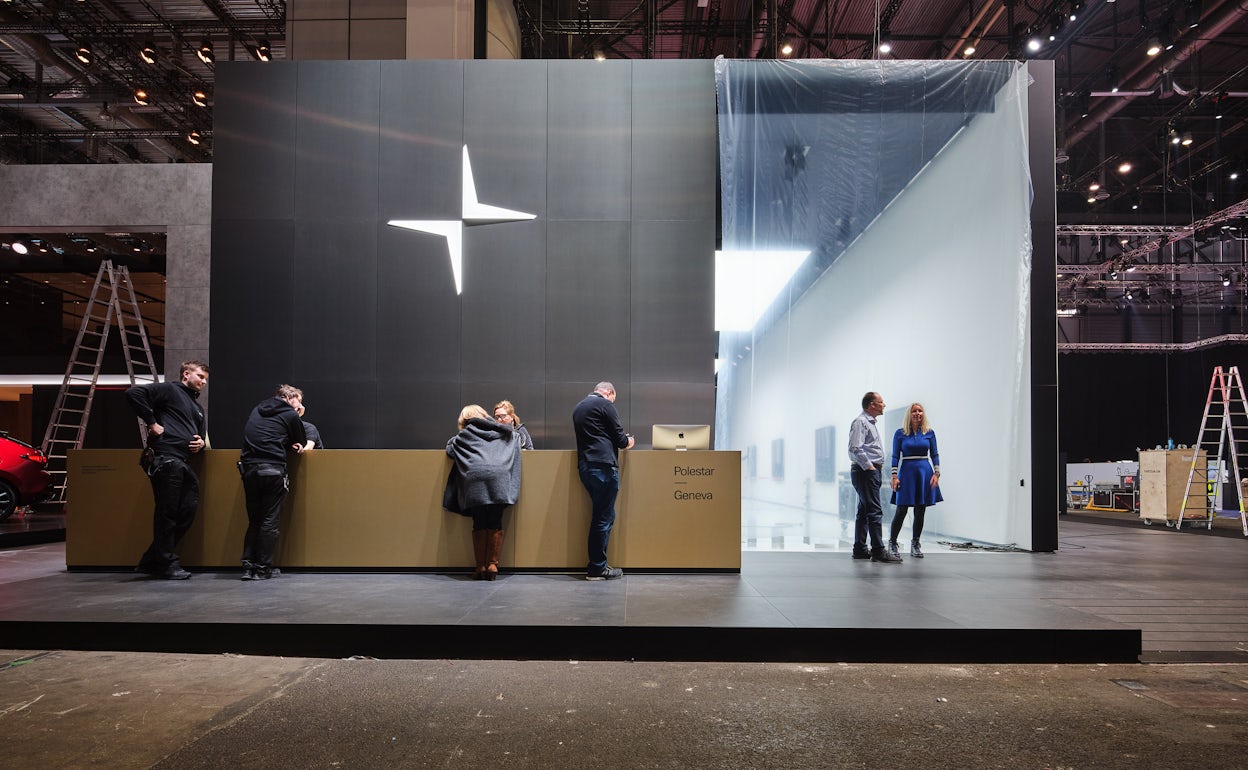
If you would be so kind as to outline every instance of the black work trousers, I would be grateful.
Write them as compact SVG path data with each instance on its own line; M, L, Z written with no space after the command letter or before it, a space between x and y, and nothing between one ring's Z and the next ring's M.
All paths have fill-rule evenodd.
M152 543L140 559L139 568L149 571L164 571L179 563L175 549L177 544L190 528L194 520L199 501L199 480L186 460L175 457L156 457L149 478L153 493L154 503Z
M281 510L288 488L288 479L284 467L273 465L246 465L243 470L242 477L249 525L245 536L242 559L244 569L272 568L274 550L279 534L279 522Z

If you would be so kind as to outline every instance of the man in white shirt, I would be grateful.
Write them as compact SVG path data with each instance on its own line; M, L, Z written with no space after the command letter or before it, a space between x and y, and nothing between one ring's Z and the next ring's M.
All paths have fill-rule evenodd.
M892 554L885 546L882 536L882 509L880 497L884 451L876 421L884 412L885 403L877 392L867 392L862 399L863 412L851 423L849 434L849 451L851 458L851 481L859 499L855 523L855 537L852 554L854 559L869 559L874 562L901 563L901 558ZM870 535L871 549L867 550L867 536Z

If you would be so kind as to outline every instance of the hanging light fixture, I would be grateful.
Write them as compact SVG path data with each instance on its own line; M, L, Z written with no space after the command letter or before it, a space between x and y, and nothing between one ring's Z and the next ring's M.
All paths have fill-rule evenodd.
M187 136L187 141L191 144L197 146L201 143L201 136L199 132L193 129Z
M153 43L151 42L146 42L139 51L139 57L145 64L152 65L156 63L157 59L157 52Z
M197 89L192 92L192 100L195 105L199 107L207 107L207 103L208 97L205 91L201 89Z
M271 46L269 40L263 38L259 40L255 50L256 59L262 62L268 62L272 60Z
M206 64L212 64L215 60L212 42L208 39L204 38L196 52L199 59Z
M82 44L75 50L75 58L84 65L90 66L94 61L94 55L88 45Z
M147 91L141 87L135 89L133 96L135 102L142 106L147 106L149 103L149 95Z
M1151 57L1157 56L1162 50L1161 42L1157 36L1152 36L1147 43L1146 54Z

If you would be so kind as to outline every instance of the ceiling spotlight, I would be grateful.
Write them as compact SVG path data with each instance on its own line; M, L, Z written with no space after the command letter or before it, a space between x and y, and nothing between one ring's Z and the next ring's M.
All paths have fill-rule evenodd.
M878 46L879 53L883 54L887 54L891 53L892 49L891 41L886 34L882 34Z
M1239 179L1239 174L1238 170L1232 170L1229 175L1228 178L1233 181Z
M1146 54L1151 57L1156 56L1161 52L1162 48L1161 43L1158 37L1154 36L1149 39L1146 50Z
M152 65L156 63L157 59L157 53L153 43L145 43L139 52L139 57L145 64Z
M1119 165L1117 169L1119 174L1126 174L1131 172L1133 168L1132 164L1128 161L1124 161Z
M205 91L200 89L197 89L192 92L192 100L195 105L201 107L207 107L207 95Z
M1073 0L1068 18L1071 21L1076 21L1083 8L1083 4L1082 0Z
M149 103L149 94L144 88L138 88L134 91L133 98L136 103L142 106L147 106Z
M190 144L198 146L201 141L201 136L199 132L192 130L187 136L187 140Z
M1097 200L1095 196L1089 196L1086 201L1090 204L1094 204Z
M1231 283L1231 277L1229 273L1223 274L1221 276L1222 287L1229 287Z
M964 58L972 56L976 51L976 46L972 43L967 43L962 52Z
M98 114L98 119L102 122L108 122L113 120L113 116L108 107L108 103L104 102L101 109Z
M780 53L785 56L788 56L792 54L794 49L792 44L790 41L786 40L782 45L780 49Z
M259 40L255 50L255 55L258 60L262 62L268 62L272 60L271 48L269 40L263 38Z
M1112 267L1108 276L1112 279L1116 279L1118 276L1118 271L1116 267Z
M1193 144L1193 139L1192 135L1190 131L1185 131L1182 135L1180 140L1180 144L1185 147Z
M1132 290L1128 288L1124 291L1124 295L1123 295L1126 300L1133 300L1133 295Z
M17 241L13 241L10 247L14 252L20 255L24 255L28 253L28 248L22 241L18 240Z
M206 38L202 40L200 45L196 51L198 58L205 64L212 64L215 60L212 42Z
M1094 192L1100 190L1101 186L1098 182L1092 182L1089 186L1089 191Z
M85 44L78 47L75 52L76 59L84 65L90 66L94 60L93 54L90 48Z
M1039 37L1033 36L1028 41L1026 45L1029 52L1038 52L1042 47L1043 43Z

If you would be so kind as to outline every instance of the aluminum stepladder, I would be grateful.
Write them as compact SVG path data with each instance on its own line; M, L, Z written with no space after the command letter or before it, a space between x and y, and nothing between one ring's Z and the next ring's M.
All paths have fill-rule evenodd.
M81 323L60 390L43 439L42 449L48 460L48 471L53 481L52 502L65 503L68 477L68 450L82 447L111 327L117 324L129 379L132 385L159 381L148 338L128 270L125 266L114 266L109 259L101 263L90 295L86 303ZM139 419L140 441L146 440L146 428Z
M1223 482L1221 470L1223 458L1229 460L1230 474L1236 489L1243 534L1248 537L1248 518L1245 514L1244 491L1240 469L1240 458L1248 455L1248 408L1241 376L1237 366L1232 366L1225 370L1219 365L1214 370L1190 469L1182 506L1176 528L1182 525L1191 498L1199 496L1204 498L1204 512L1207 516L1208 528L1212 528L1214 501L1218 499ZM1196 495L1192 493L1193 482L1203 491ZM1202 450L1206 453L1205 462L1201 464ZM1212 465L1208 462L1208 458L1216 458Z

